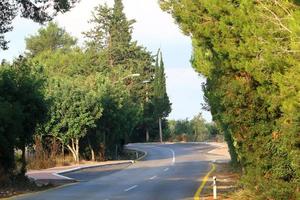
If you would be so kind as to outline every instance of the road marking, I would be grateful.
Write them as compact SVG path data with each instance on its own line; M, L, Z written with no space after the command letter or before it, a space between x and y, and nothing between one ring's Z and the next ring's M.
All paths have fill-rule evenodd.
M169 170L169 168L165 168L164 170L165 172Z
M127 192L137 187L138 187L138 185L134 185L134 186L128 188L123 191Z
M154 176L148 179L152 180L156 178L158 177L156 176Z
M212 168L211 169L206 175L203 179L201 184L199 188L197 190L194 196L194 200L200 200L200 195L210 175L216 168L215 164L212 164Z
M173 150L169 148L171 150L173 158L172 161L172 165L174 165L176 160L175 159L175 154L174 150Z

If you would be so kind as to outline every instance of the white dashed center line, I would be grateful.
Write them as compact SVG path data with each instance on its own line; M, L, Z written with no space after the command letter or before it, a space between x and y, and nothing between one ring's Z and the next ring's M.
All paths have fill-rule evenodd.
M164 170L165 172L169 170L169 168L165 168Z
M152 180L156 178L158 177L156 176L154 176L148 179Z
M134 186L128 188L123 191L127 192L137 187L138 187L138 185L134 185Z

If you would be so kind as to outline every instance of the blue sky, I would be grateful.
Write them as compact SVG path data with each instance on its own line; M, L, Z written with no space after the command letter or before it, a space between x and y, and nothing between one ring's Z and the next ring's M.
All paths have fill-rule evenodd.
M191 41L189 37L184 36L170 15L161 11L156 0L123 0L126 15L130 19L134 19L137 21L134 27L133 37L139 44L144 46L152 52L156 52L158 48L162 49L164 58L167 78L167 91L172 103L172 112L169 117L171 119L180 119L191 118L201 112L207 121L211 121L211 117L210 113L202 110L201 105L203 102L203 93L200 85L206 80L196 73L191 66L190 61L192 50ZM54 19L70 33L82 42L83 40L82 32L88 30L90 26L87 22L91 17L91 12L95 6L105 3L105 2L112 6L113 0L81 0L81 3L76 6L73 10L63 15L60 15ZM0 51L0 60L5 59L10 60L23 52L25 47L25 43L24 39L29 35L35 34L40 26L28 20L17 18L14 22L14 30L5 36L11 41L9 45L10 49L7 51Z

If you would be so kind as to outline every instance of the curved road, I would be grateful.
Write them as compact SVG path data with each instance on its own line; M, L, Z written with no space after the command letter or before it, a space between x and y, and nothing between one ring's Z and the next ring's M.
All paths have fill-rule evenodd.
M129 144L127 148L143 150L147 152L147 156L142 160L135 163L120 170L111 169L112 174L107 172L102 176L100 171L99 176L94 172L92 178L75 184L53 189L43 192L18 197L15 199L24 200L127 200L182 200L193 199L195 193L201 182L201 178L205 176L210 169L210 161L220 159L224 159L224 157L208 153L210 151L218 147L207 143L192 144L190 143L184 143L182 144ZM88 177L88 173L83 171L76 174L75 177ZM69 174L70 178L75 175Z

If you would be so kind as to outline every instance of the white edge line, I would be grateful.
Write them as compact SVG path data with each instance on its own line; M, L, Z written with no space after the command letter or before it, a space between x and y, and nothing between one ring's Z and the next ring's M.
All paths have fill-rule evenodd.
M134 185L134 186L128 188L123 191L127 192L137 187L138 187L138 185Z
M75 179L64 176L57 173L52 173L52 175L65 179L70 180L75 180Z

